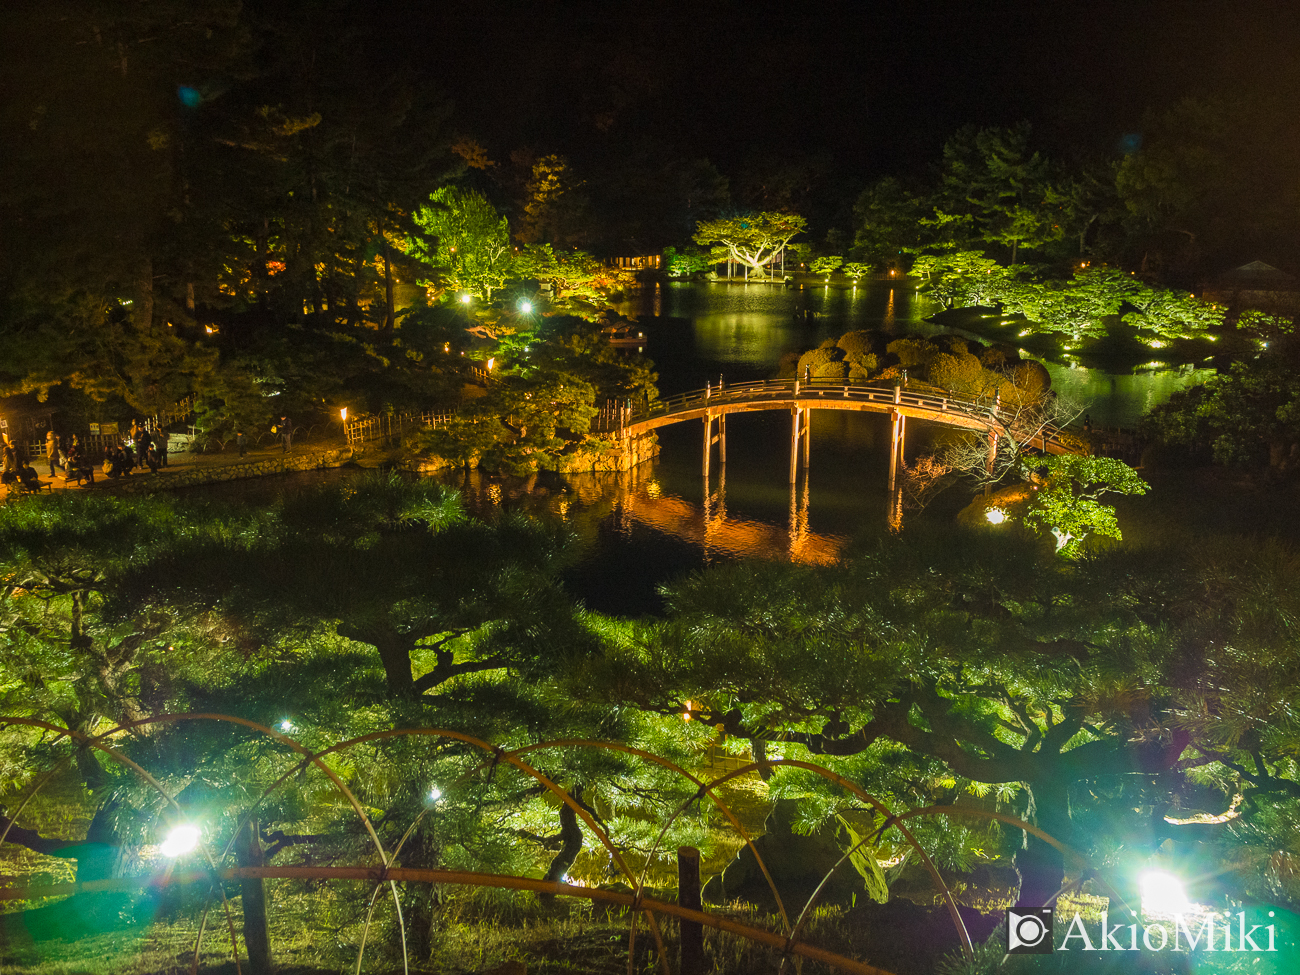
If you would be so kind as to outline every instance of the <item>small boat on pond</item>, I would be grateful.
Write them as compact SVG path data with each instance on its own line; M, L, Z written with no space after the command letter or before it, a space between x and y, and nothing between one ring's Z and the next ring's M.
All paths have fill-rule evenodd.
M620 346L644 346L646 339L643 331L638 330L634 324L610 325L602 329L602 334L607 338L611 345Z

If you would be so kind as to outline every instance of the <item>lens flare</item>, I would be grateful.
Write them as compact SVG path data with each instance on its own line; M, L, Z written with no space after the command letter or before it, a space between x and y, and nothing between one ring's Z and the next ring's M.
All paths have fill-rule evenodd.
M176 858L192 852L198 846L201 835L198 827L191 825L181 825L172 829L159 848L162 855L169 858Z

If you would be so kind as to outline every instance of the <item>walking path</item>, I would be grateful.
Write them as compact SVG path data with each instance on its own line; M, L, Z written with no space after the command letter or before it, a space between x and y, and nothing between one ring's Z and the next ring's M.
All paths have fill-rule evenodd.
M47 462L42 458L39 464L33 464L43 481L53 492L82 491L108 491L118 493L141 493L288 472L341 466L353 457L353 451L336 435L297 444L286 454L278 444L250 448L242 459L232 444L219 453L194 454L188 451L170 454L168 466L154 473L147 468L135 468L131 474L111 479L97 466L93 485L66 480L62 474L49 479ZM9 492L11 497L16 495L16 489Z

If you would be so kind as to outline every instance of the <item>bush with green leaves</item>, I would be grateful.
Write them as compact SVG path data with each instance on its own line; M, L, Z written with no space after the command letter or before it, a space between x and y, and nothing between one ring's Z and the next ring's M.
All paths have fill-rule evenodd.
M825 276L827 281L829 282L831 275L840 267L843 262L842 256L824 256L813 259L809 266L812 273Z
M1192 458L1210 457L1216 464L1281 472L1300 465L1300 370L1293 361L1281 355L1268 354L1253 361L1233 363L1229 371L1174 394L1165 403L1150 410L1143 419L1143 431L1159 443L1185 452Z
M1122 539L1114 507L1099 500L1107 494L1142 495L1150 488L1133 468L1119 459L1070 454L1045 457L1030 474L1035 490L1023 518L1025 524L1034 529L1049 532L1056 538L1056 552L1067 559L1082 555L1086 541L1093 538Z

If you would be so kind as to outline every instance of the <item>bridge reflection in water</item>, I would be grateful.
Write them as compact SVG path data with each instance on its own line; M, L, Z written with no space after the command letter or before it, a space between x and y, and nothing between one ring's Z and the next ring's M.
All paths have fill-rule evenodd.
M777 525L727 515L725 473L723 468L712 491L708 482L704 483L703 504L698 506L677 497L660 495L656 481L649 477L623 494L620 507L621 517L629 522L667 534L702 548L706 563L718 558L788 558L792 561L813 564L828 564L837 561L847 542L846 537L810 531L808 517L810 490L807 472L799 484L791 485L788 527L783 528Z

